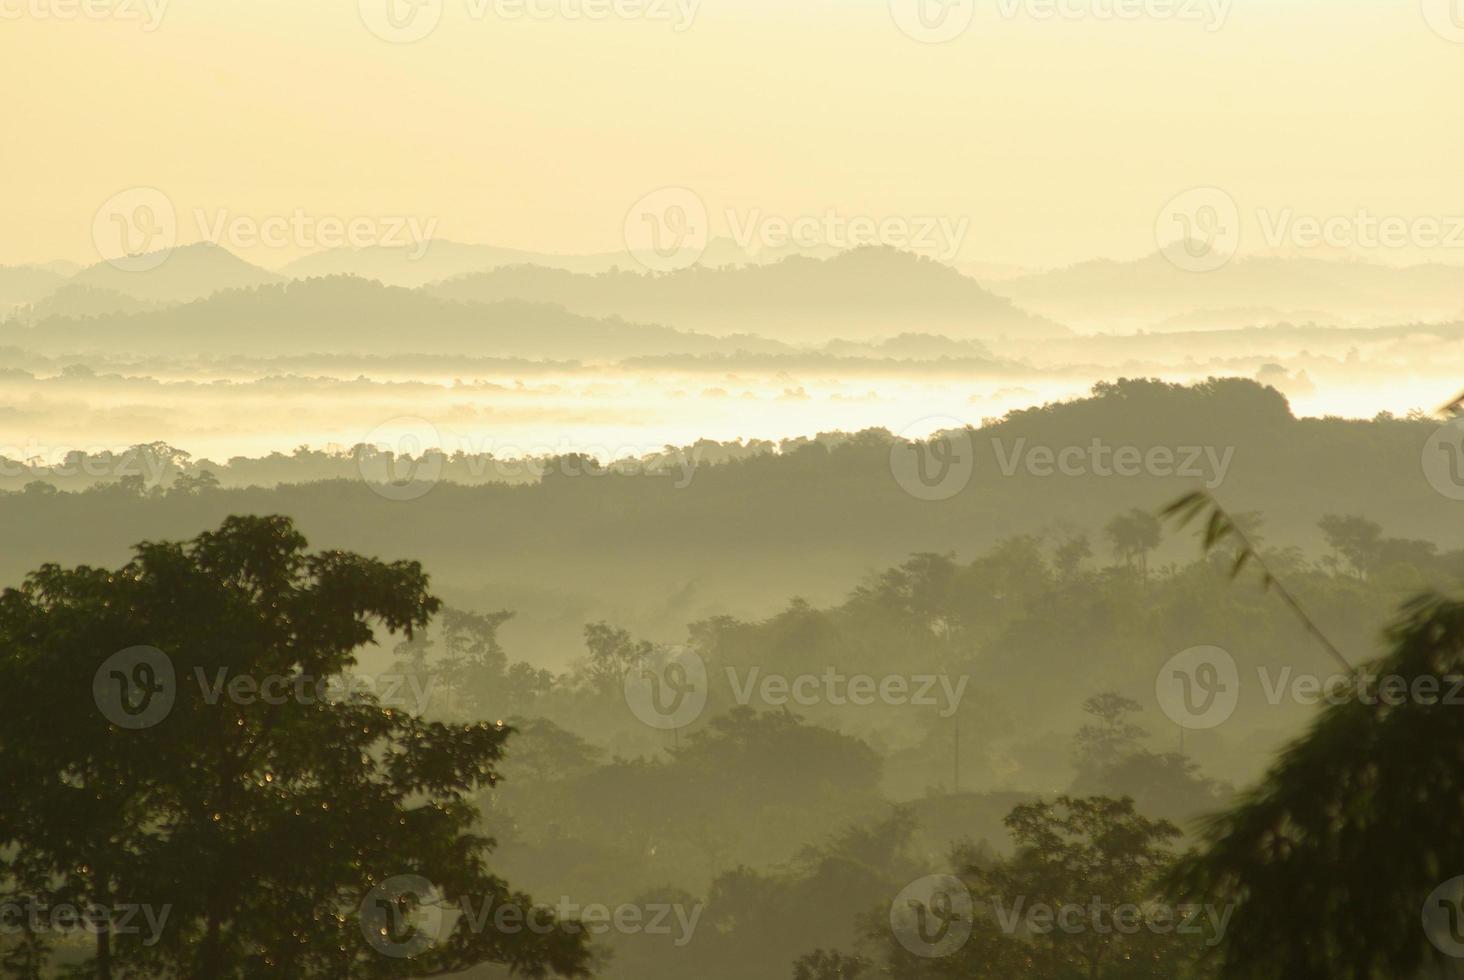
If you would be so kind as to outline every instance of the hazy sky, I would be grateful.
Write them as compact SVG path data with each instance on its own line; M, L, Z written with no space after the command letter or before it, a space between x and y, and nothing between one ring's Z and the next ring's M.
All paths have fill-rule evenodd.
M181 240L199 237L198 223L288 217L435 221L437 236L557 252L620 249L626 215L638 199L662 186L691 187L707 204L714 234L725 234L729 208L742 227L836 211L842 218L966 220L960 259L1048 266L1100 255L1127 257L1153 250L1156 218L1173 194L1201 184L1222 187L1238 204L1247 251L1277 245L1256 231L1257 215L1438 217L1464 215L1464 135L1456 109L1464 77L1464 1L1426 0L978 0L969 28L947 43L922 43L896 25L922 23L902 0L709 0L679 0L443 0L431 0L403 30L438 25L416 43L388 42L381 0L115 0L0 0L0 81L7 95L0 138L0 264L63 258L95 262L92 222L102 202L133 186L160 188L176 207ZM263 265L278 265L316 245L310 233L291 232L282 245L248 247L232 230L228 246ZM1449 248L1373 250L1380 259L1464 260L1464 239ZM962 0L941 21L935 0L923 21L934 31L962 24Z

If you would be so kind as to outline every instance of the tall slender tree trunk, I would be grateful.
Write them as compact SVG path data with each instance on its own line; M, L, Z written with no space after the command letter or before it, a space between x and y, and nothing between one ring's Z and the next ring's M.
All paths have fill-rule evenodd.
M94 862L92 866L94 870L94 886L93 891L95 900L104 920L99 926L96 936L96 967L98 980L112 980L112 962L111 933L113 921L112 891L109 871L99 862Z
M96 938L96 953L97 975L98 980L111 980L112 974L112 961L110 939L110 910L107 910L107 922L98 932Z

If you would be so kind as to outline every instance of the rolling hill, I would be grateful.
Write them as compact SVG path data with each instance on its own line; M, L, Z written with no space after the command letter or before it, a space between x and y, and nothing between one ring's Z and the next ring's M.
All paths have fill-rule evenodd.
M511 357L609 359L663 353L772 352L788 349L782 344L753 337L717 338L656 326L585 317L553 305L516 301L485 303L459 302L352 277L333 277L223 291L205 299L156 311L89 317L54 317L31 325L13 323L0 330L0 342L39 352L90 352L165 355L183 352L206 354L400 353Z
M771 264L718 268L695 267L661 275L627 272L588 275L536 266L518 266L452 279L426 288L428 292L444 298L484 302L512 299L556 302L579 314L614 315L714 334L750 332L797 342L883 338L911 332L943 334L957 339L1062 336L1069 332L1058 323L1024 312L948 266L906 252L882 248L862 248L824 259L793 256Z
M642 267L634 252L625 251L583 254L557 254L432 239L423 251L416 246L378 246L358 249L342 248L315 253L291 262L278 271L294 279L330 275L351 275L373 279L385 284L414 288L443 280L513 266L530 265L584 274L597 274L616 269L638 270ZM730 239L715 239L699 257L699 264L710 267L745 264L754 260Z
M1439 264L1400 267L1367 262L1298 257L1241 257L1218 269L1204 273L1185 271L1158 252L1135 261L1094 260L1060 269L1003 280L992 288L1025 308L1075 324L1100 322L1140 324L1206 310L1263 308L1298 323L1298 310L1359 323L1452 318L1464 302L1464 268Z
M106 290L139 300L156 303L180 303L200 299L222 290L256 286L283 281L283 277L242 260L224 248L210 243L200 243L171 249L155 267L131 270L103 262L84 268L67 281L71 285Z
M18 306L36 301L65 282L65 276L57 271L36 266L0 266L0 314Z

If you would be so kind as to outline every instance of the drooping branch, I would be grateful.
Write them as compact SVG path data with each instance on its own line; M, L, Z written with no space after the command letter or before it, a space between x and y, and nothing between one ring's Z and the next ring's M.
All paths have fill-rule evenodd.
M1238 577L1248 564L1254 564L1261 573L1263 588L1274 592L1292 611L1307 630L1345 670L1351 673L1355 668L1314 621L1287 587L1275 575L1244 531L1213 495L1206 491L1198 490L1177 499L1161 511L1162 518L1173 519L1182 529L1203 513L1209 512L1202 538L1202 550L1207 554L1227 539L1233 541L1238 549L1230 573L1232 581Z

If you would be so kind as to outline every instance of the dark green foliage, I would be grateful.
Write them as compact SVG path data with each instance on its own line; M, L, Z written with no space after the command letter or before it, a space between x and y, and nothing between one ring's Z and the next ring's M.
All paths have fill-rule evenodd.
M444 972L487 960L511 963L529 975L582 973L587 958L581 937L560 929L544 936L458 929L412 961L384 956L368 945L360 920L363 898L382 881L407 873L428 877L448 898L528 902L486 868L492 840L481 835L471 795L494 782L510 729L487 723L447 725L382 706L372 694L346 690L333 697L237 697L227 692L234 678L293 691L348 670L378 627L411 635L439 608L417 563L383 563L340 551L310 553L288 519L237 517L187 543L145 543L121 569L43 567L0 598L0 826L0 885L7 897L102 906L144 905L169 911L161 936L99 935L92 975L123 977L401 977ZM94 702L93 677L115 652L140 645L156 648L170 663L176 680L156 689L171 709L147 728L122 728Z
M1420 926L1425 900L1434 889L1464 870L1464 841L1456 829L1463 804L1464 713L1443 701L1464 671L1464 602L1427 596L1409 604L1389 633L1391 652L1360 670L1350 695L1325 708L1306 735L1287 748L1273 770L1237 807L1209 824L1203 850L1187 859L1174 880L1176 894L1224 896L1239 907L1223 948L1224 976L1251 980L1377 980L1450 974L1443 968L1457 966L1434 951ZM1399 693L1421 683L1433 705ZM1400 687L1380 690L1376 678L1401 677Z

